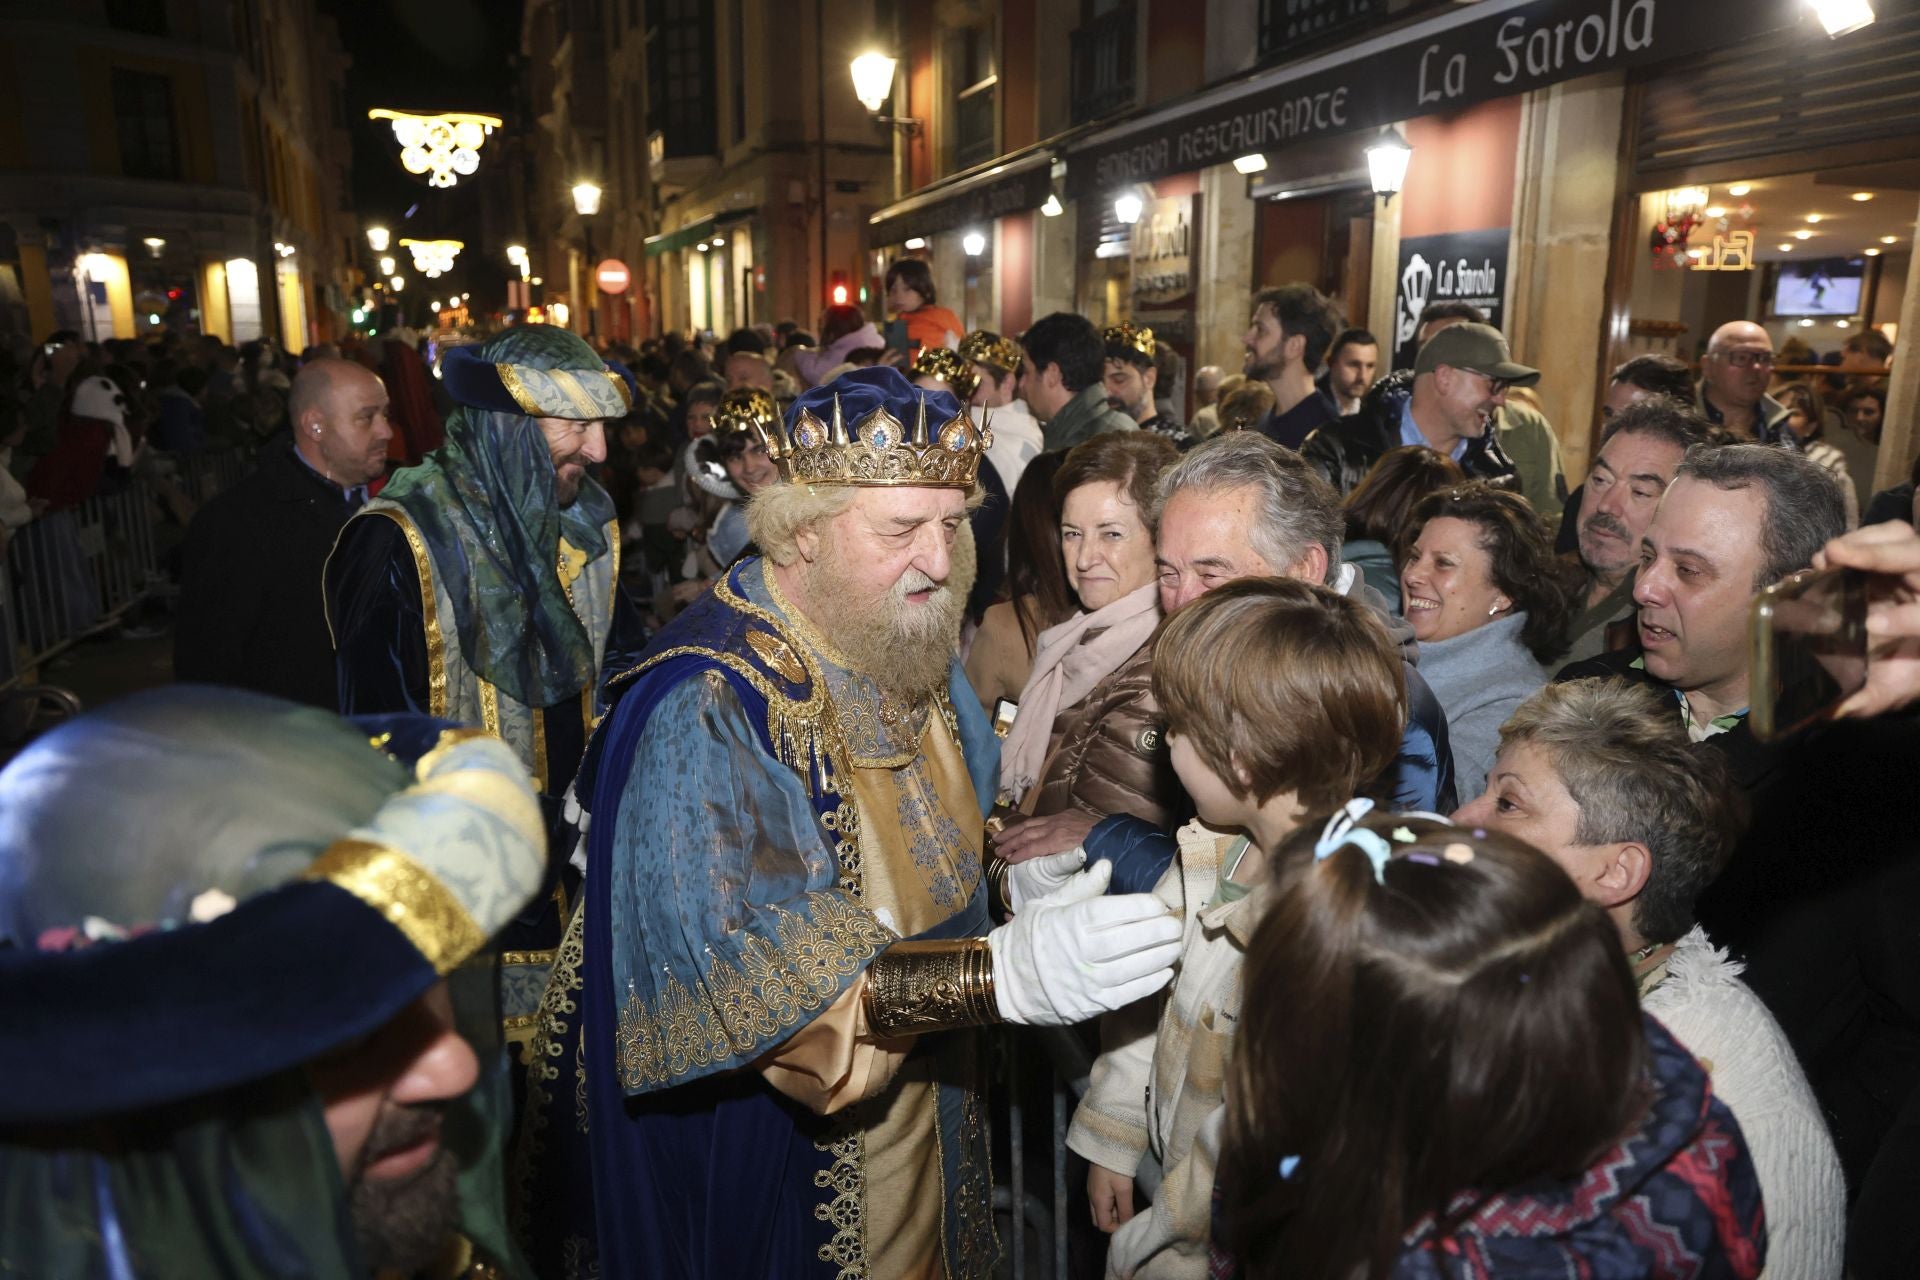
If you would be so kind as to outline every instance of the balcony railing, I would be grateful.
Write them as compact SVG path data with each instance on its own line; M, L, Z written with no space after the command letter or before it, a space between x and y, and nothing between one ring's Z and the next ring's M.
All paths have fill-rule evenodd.
M1259 52L1262 60L1286 57L1357 34L1369 23L1386 15L1388 8L1387 0L1260 0Z
M1135 4L1124 4L1112 10L1071 34L1071 119L1076 124L1094 120L1132 105L1135 99L1137 22Z

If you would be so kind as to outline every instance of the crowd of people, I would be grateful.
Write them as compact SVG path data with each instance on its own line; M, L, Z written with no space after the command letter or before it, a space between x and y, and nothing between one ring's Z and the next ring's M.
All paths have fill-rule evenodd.
M423 348L416 334L282 358L267 344L93 345L59 334L25 360L0 514L26 530L109 484L163 490L208 450L250 453L252 472L204 504L176 505L175 672L179 682L48 730L0 772L0 967L10 1088L0 1089L0 1270L26 1275L952 1276L994 1274L993 1092L986 1026L1066 1027L1098 1051L1064 1140L1087 1189L1076 1268L1118 1277L1887 1277L1906 1274L1905 1206L1920 1183L1920 971L1910 961L1920 853L1903 794L1920 741L1920 541L1913 485L1870 492L1890 347L1864 333L1830 366L1738 320L1711 334L1698 365L1644 354L1610 372L1589 470L1571 490L1529 368L1471 307L1430 307L1412 368L1380 377L1381 344L1305 283L1253 295L1242 371L1191 370L1196 417L1179 422L1189 372L1149 328L1050 314L1019 335L967 330L912 258L887 273L887 325L850 306L795 324L603 349L542 324ZM1780 692L1747 644L1753 595L1810 567L1859 573L1868 643L1862 684L1811 726L1763 739L1751 709Z

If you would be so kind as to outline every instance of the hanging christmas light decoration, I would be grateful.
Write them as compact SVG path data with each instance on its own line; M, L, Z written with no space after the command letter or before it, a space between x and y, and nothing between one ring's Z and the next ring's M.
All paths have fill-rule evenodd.
M464 246L464 242L456 240L420 240L403 238L398 243L411 253L415 270L428 278L436 278L452 269L455 257Z
M389 119L401 150L400 163L411 174L426 175L430 186L446 189L477 170L480 149L493 129L502 125L500 117L463 113L418 114L386 109L369 110L369 119Z

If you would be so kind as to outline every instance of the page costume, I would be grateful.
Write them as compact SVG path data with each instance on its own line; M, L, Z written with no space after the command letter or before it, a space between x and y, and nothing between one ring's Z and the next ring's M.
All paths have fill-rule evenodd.
M468 962L537 890L543 862L541 814L517 761L494 739L411 716L355 727L328 713L238 691L175 686L134 697L48 732L0 772L0 1054L0 1273L17 1276L362 1280L370 1273L355 1238L340 1167L306 1064L382 1028L438 982L448 980L460 1030L481 1057L480 1083L444 1108L443 1141L459 1157L463 1251L453 1265L500 1277L530 1276L506 1230L501 1171L509 1092L491 964Z

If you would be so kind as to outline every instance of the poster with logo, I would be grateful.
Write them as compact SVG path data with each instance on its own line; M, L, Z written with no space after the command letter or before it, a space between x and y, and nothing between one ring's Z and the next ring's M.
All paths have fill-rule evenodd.
M1411 368L1416 355L1418 318L1425 307L1439 301L1463 301L1480 309L1494 326L1503 329L1503 297L1505 292L1511 228L1498 228L1406 238L1400 241L1392 344L1394 369Z

